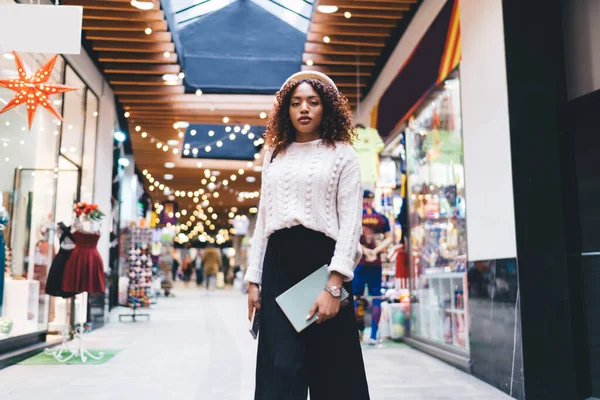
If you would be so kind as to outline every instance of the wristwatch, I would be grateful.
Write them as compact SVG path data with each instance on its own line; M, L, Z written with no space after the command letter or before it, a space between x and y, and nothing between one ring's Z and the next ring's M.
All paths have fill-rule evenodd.
M326 285L324 290L331 294L334 298L341 298L342 291L341 287L337 286L332 286Z

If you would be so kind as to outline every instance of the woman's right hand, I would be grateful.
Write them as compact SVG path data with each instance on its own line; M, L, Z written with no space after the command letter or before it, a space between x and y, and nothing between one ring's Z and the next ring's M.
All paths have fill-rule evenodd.
M258 285L254 283L249 283L248 294L248 319L251 320L252 318L254 309L260 310L260 290Z

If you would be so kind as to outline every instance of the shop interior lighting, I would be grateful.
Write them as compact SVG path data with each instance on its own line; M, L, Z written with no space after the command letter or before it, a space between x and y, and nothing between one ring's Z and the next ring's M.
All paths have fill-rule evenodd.
M348 12L348 11L344 13L345 18L350 19L352 16L351 12Z
M208 133L209 137L211 137L215 135L215 132L212 130L211 129Z
M130 165L130 161L126 158L120 158L118 161L119 165L120 165L124 167L128 167Z
M221 141L217 141L216 144L218 148L219 146L219 148L223 146L223 142Z
M328 44L329 43L331 42L331 38L328 36L324 36L323 38L323 42Z
M314 64L314 62L310 59L306 61L306 65L311 66L315 65Z
M190 132L191 136L195 136L197 133L198 132L194 129L193 128ZM182 131L181 133L183 133Z
M146 138L148 134L146 133L148 132L142 132L141 135L142 138Z
M248 176L247 178L246 176L246 182L251 183L252 183L256 182L256 178L252 176Z
M172 54L168 51L165 51L163 54L164 58L169 58L171 55Z
M125 112L124 115L125 118L129 118L130 117L130 113L129 112Z
M175 163L171 162L167 162L164 164L165 168L170 169L174 168L175 167Z
M146 11L151 10L154 8L154 4L152 1L132 0L131 0L130 4L134 7L140 10Z
M225 129L225 131L229 133L230 132L232 131L232 128L229 126L228 125Z
M201 168L203 166L202 162L198 162L197 165L198 168Z
M187 121L179 121L175 123L177 124L179 129L180 128L185 129L189 127L190 123Z
M233 133L231 134L230 134L229 138L231 139L229 140L233 140L232 141L236 139L236 135Z
M165 180L173 180L173 175L171 174L166 174L163 176Z
M185 74L184 72L180 72L178 75L179 78L183 80L185 78Z
M201 96L203 93L201 89L197 89L195 93L197 96ZM215 109L211 110L211 111L215 111L213 110Z
M9 60L13 60L15 57L13 53L4 53L4 58Z
M229 117L225 116L224 118L223 116L223 123L227 124L227 122L228 124L230 120Z
M178 140L171 139L173 140L170 140L166 143L170 146L176 146L180 143L179 142Z
M266 119L267 115L266 112L261 112L259 116L261 119Z
M319 12L326 14L331 14L336 12L340 9L337 6L333 5L319 5L317 8Z
M114 139L117 141L122 143L123 142L126 140L126 135L122 132L118 131L114 133Z
M206 152L210 152L212 150L211 146L207 145L205 148L205 150Z
M253 133L249 133L248 136L249 139L251 140L255 138L255 135Z
M144 32L147 34L145 35L151 35L153 31L152 28L148 27L147 27Z

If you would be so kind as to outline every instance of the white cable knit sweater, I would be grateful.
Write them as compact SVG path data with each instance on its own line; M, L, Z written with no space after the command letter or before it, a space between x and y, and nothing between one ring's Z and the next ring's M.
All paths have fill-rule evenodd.
M347 282L353 279L353 270L360 260L362 252L359 241L362 229L362 188L359 162L352 146L342 143L337 143L335 148L328 147L319 140L303 143L293 143L271 163L272 151L268 151L265 157L262 175L261 199L253 239L249 265L245 278L246 281L260 284L262 280L262 269L269 236L276 231L300 225L312 230L321 232L336 241L335 251L329 267L330 272L335 270L344 276Z

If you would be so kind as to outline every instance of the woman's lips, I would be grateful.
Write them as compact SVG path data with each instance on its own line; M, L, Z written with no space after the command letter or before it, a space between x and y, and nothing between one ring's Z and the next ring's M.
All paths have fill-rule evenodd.
M309 117L302 117L298 119L298 122L301 124L308 124L313 120Z

